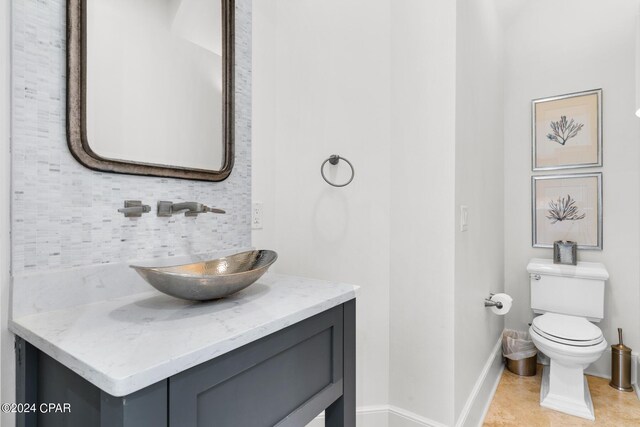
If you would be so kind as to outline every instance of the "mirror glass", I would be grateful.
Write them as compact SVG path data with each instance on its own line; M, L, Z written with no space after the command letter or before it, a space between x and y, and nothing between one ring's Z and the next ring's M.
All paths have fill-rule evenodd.
M221 1L201 0L85 0L85 23L85 141L92 156L104 160L210 171L219 171L224 167L226 154L224 98L225 94L224 57L223 9Z

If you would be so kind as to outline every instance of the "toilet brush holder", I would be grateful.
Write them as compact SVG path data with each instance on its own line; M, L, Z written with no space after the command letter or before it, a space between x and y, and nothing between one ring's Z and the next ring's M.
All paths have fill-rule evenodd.
M630 392L634 390L631 384L631 355L632 349L623 344L622 333L622 329L618 327L619 343L611 346L612 356L611 354L612 366L611 379L610 386L620 391Z

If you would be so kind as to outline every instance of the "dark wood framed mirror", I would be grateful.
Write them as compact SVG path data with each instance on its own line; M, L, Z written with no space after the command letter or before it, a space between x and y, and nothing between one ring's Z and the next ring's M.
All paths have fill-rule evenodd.
M234 162L234 0L222 0L211 10L211 3L197 0L159 0L156 11L143 10L156 3L133 0L67 0L67 137L70 151L79 162L90 169L107 172L209 181L222 181L230 175ZM161 53L160 44L174 50ZM137 48L130 34L139 39ZM125 10L114 10L118 5ZM205 20L213 16L214 22ZM101 32L93 31L99 26Z

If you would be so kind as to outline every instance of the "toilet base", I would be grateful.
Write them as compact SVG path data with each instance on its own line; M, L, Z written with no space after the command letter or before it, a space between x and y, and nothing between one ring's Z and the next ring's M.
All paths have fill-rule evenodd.
M584 375L582 367L568 367L557 364L552 358L550 366L544 366L540 395L540 405L547 408L575 416L591 420L595 420L594 409L586 377Z

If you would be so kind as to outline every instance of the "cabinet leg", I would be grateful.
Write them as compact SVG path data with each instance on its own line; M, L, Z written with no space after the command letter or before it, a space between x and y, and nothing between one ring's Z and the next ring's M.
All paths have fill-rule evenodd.
M30 344L21 338L16 336L15 345L16 369L16 390L15 403L21 403L38 404L38 386L37 382L38 364L38 357L37 350ZM16 423L17 427L37 427L37 414L33 412L16 413Z
M356 351L355 346L356 342L355 325L355 299L344 304L344 320L343 347L344 351L343 362L343 395L327 408L325 414L325 427L356 427L355 391L356 391L355 381L356 371Z

